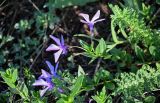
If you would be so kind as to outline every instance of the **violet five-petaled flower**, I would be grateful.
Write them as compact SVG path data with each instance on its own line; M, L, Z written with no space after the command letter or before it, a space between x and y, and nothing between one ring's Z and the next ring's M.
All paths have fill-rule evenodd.
M46 63L48 66L50 70L51 74L46 71L42 69L41 71L42 73L38 79L39 80L36 80L33 84L33 86L43 86L44 89L42 90L40 90L40 96L43 96L46 91L48 90L52 90L54 87L54 83L53 85L52 78L55 77L55 78L59 77L57 74L58 63L59 64L58 62L55 67L48 61L46 61Z
M52 90L54 86L55 85L51 82L53 81L47 81L46 79L46 81L42 79L40 79L36 80L33 84L33 86L43 86L45 88L42 90L40 90L40 96L42 97L47 90Z
M50 38L54 40L57 45L53 44L52 44L45 50L48 51L56 51L54 54L55 62L55 64L58 60L61 54L67 54L67 47L64 43L64 39L62 35L61 36L61 40L51 35L50 34Z
M91 35L92 37L94 34L94 24L101 21L106 20L104 19L99 19L100 15L100 11L99 9L90 21L89 16L88 14L80 13L79 15L83 17L84 19L85 20L80 20L81 22L87 24L88 25L90 29Z

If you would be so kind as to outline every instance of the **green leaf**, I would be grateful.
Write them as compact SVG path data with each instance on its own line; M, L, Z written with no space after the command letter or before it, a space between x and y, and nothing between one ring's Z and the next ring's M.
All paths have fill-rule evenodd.
M156 3L159 4L160 4L160 0L156 0Z
M101 38L98 45L97 46L95 50L96 55L102 55L106 49L106 47L107 47L105 42L103 38Z
M111 31L113 40L116 44L118 42L117 35L114 29L115 28L113 23L114 21L112 19L111 24Z
M117 44L116 43L114 44L107 45L107 48L106 53L107 53L114 48Z
M78 77L82 75L85 75L85 73L82 67L79 65L78 70Z
M103 87L101 92L99 92L101 93L97 92L97 95L91 97L98 103L105 103L108 97L107 96L105 87Z
M100 80L105 80L106 82L107 78L108 80L110 76L110 72L106 70L105 71L102 67L102 69L98 70L94 76L94 81L97 85L98 84Z
M149 97L146 97L144 101L146 101L143 103L155 103L156 97L152 96L147 96Z
M16 82L16 81L18 77L18 70L16 69L13 70L12 78L12 82Z
M28 100L29 94L28 93L28 89L24 82L19 82L16 87L19 93L18 93L23 99Z
M13 88L15 88L16 87L14 83L10 81L11 80L7 78L5 79L4 79L6 84L10 87Z
M60 99L55 103L68 103L62 98Z
M156 56L156 47L154 46L150 46L149 49L150 54L154 56Z
M121 23L119 23L119 27L121 32L123 36L123 37L127 39L128 36L127 35L124 29L124 28Z
M83 47L85 51L90 51L90 45L82 40L79 41L81 46Z
M81 40L79 41L82 47L85 52L83 54L84 56L92 58L93 61L97 58L94 52L94 48L92 47L94 47L94 43L93 43L90 45L87 43ZM91 60L90 64L92 62ZM94 58L94 59L93 60L93 58Z
M139 46L135 44L135 52L138 57L139 58L144 61L144 56L145 56L143 51Z
M10 68L5 71L7 72L0 71L0 73L5 82L9 87L14 88L15 88L15 83L17 79L18 75L17 77L18 74L17 69L13 68Z
M115 87L114 83L110 82L106 82L105 85L106 89L114 90L115 88Z
M71 93L69 99L73 100L74 98L79 92L83 82L84 76L85 75L82 75L78 77L73 87L73 89L71 89Z

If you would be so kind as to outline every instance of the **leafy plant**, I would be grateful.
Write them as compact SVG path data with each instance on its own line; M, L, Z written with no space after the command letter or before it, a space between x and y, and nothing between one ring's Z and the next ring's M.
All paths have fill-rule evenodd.
M115 6L110 5L111 8L114 14L112 15L111 16L112 20L111 21L111 26L113 41L116 42L120 41L124 41L124 39L128 39L126 40L131 43L132 49L136 44L136 48L134 48L135 51L138 56L137 50L142 53L144 50L148 50L146 49L151 46L155 48L156 48L154 52L155 52L157 56L159 52L158 48L160 48L160 44L159 40L160 36L159 32L155 32L158 30L155 30L151 29L148 25L147 27L144 20L145 19L139 16L141 15L134 10L135 9L129 8L120 9L117 5ZM118 27L120 32L119 33L115 31L115 28ZM141 57L139 58L143 59L141 54ZM142 48L141 47L143 47L143 51ZM146 54L148 54L147 52ZM120 35L121 34L123 35Z
M47 101L45 99L41 100L39 96L38 97L35 91L32 91L32 89L27 87L27 86L25 82L24 81L19 79L18 74L18 69L14 68L10 68L6 69L6 71L0 71L0 74L4 81L4 84L5 82L8 86L9 87L7 91L9 92L5 95L2 96L6 97L5 96L7 97L3 99L7 99L5 100L8 101L7 98L10 98L9 102L10 100L10 102L17 101L24 102L24 103L35 102L36 100L36 103L38 102L39 103L44 103L44 101ZM16 100L12 97L17 95L19 95L21 98L17 100ZM29 84L31 83L29 82L31 81L27 81L30 83L26 83ZM2 95L1 93L0 95ZM30 95L31 93L31 97Z
M97 95L91 97L98 103L111 103L112 100L110 96L108 95L107 97L107 95L105 87L103 87L101 92L99 92L101 93L97 92Z
M0 73L5 82L10 88L9 87L10 91L14 94L19 94L25 101L28 100L29 100L29 98L28 89L24 83L25 82L19 82L17 85L16 82L18 79L18 73L17 69L14 68L10 68L5 71L6 72L0 71Z
M19 31L24 32L26 30L31 28L31 22L27 20L20 20L18 24L17 22L14 27L16 28L14 29L19 29Z
M81 89L84 77L83 75L82 75L78 77L76 81L71 90L71 92L68 96L66 95L62 95L62 99L61 97L56 103L73 103L76 95L78 95L81 91Z
M125 8L122 10L117 6L110 6L113 11L114 15L111 16L112 20L112 21L111 25L113 32L116 26L118 26L119 27L121 32L124 35L122 36L126 38L132 43L140 43L140 40L144 40L141 42L144 43L145 46L152 45L157 45L158 41L159 40L155 40L155 36L158 37L159 35L155 33L154 35L154 33L149 27L145 26L145 24L144 20L139 18L139 16L134 9ZM130 30L128 31L128 36L125 30L126 29ZM118 35L116 34L112 33L115 35Z
M95 59L100 58L108 59L112 57L111 56L109 52L117 45L122 43L121 42L113 43L107 43L103 40L105 39L100 39L98 44L94 49L94 44L92 43L91 45L86 43L87 42L85 42L81 40L80 39L80 43L85 52L83 54L88 57L92 58L92 61L91 59L90 63L94 61Z
M151 67L147 65L143 65L142 68L135 73L120 73L118 77L118 78L115 79L117 86L116 90L114 91L114 95L120 95L121 93L121 96L124 102L141 102L145 100L149 101L150 100L147 96L146 98L146 94L159 89L160 81L159 83L160 77L160 68L158 65L156 69ZM151 99L153 99L152 97Z

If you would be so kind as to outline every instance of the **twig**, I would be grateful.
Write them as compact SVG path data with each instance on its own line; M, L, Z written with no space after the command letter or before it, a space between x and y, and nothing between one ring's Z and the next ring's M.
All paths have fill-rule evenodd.
M150 20L149 23L150 25L151 21L153 21L156 17L157 15L160 11L160 7Z
M96 73L98 70L100 66L101 60L102 62L102 58L99 58L96 66L94 74L96 74Z
M147 95L149 93L160 91L160 89L158 89L148 92L144 92L143 95Z
M36 3L34 3L30 0L28 0L33 6L37 11L41 12L39 8L34 4Z
M121 95L116 99L115 103L119 103L121 98Z
M43 47L41 49L38 53L34 60L29 69L30 71L32 69L34 65L41 53L44 48L47 44L47 41L43 43Z
M135 63L136 66L141 66L145 64L152 65L150 64L160 63L160 61L152 61L148 62L140 63Z
M6 35L12 34L13 30L14 30L13 26L15 21L18 10L17 8L15 12L16 13L14 13L12 21L10 27L8 31L8 34Z
M1 7L6 1L7 0L5 0L0 4Z

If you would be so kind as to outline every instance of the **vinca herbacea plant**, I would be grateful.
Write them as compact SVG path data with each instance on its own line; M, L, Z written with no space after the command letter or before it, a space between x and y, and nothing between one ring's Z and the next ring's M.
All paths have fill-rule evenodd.
M160 1L158 0L86 0L41 0L41 2L31 0L25 1L16 0L12 2L8 0L1 0L3 1L0 5L0 14L2 18L0 20L0 49L0 75L0 103L160 103L160 23Z
M51 73L49 73L42 69L41 72L43 73L39 76L38 80L36 80L33 84L33 86L42 86L45 88L42 90L40 90L40 96L43 96L46 91L48 90L52 90L54 87L54 83L52 82L52 78L56 78L59 76L57 74L58 62L55 67L48 61L46 61L46 65L47 64L49 68Z
M51 35L50 34L50 38L54 40L55 41L57 45L53 44L52 44L45 50L48 51L56 51L56 53L54 53L54 57L56 63L57 62L61 54L66 54L67 52L67 47L64 43L64 39L62 35L61 34L61 39L59 39Z
M84 19L79 20L83 23L87 24L89 27L91 35L92 37L94 34L94 24L98 22L100 22L106 19L99 19L100 17L100 11L99 9L90 21L90 19L88 14L80 13L79 15L83 17L85 19L83 20Z

